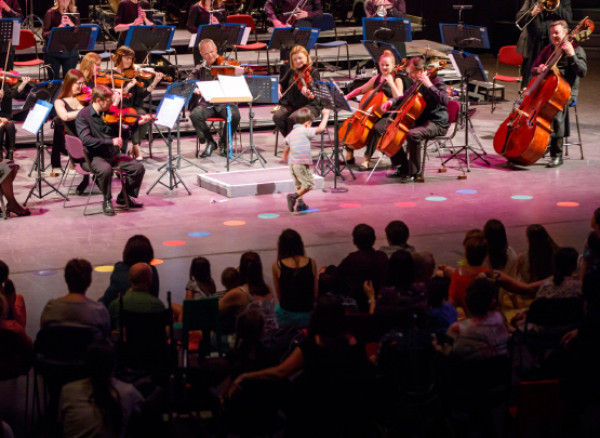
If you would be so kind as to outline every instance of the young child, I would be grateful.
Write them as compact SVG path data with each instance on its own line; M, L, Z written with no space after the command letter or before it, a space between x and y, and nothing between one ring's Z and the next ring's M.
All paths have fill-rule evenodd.
M294 212L294 205L298 212L304 211L309 208L304 202L302 196L315 187L310 167L312 161L310 149L310 139L323 132L326 128L330 110L326 109L322 109L322 120L317 128L311 128L314 117L310 110L306 108L301 108L296 112L295 119L295 124L291 132L285 139L286 146L284 150L283 160L289 163L292 176L296 189L296 193L287 195L287 201L290 212Z

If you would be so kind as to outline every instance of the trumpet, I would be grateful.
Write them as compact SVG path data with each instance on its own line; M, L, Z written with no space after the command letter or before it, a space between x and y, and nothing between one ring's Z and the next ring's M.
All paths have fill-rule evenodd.
M553 12L557 10L560 5L560 0L541 0L536 2L516 20L515 24L518 29L522 31L524 29L535 19L535 16L530 17L524 24L521 24L531 13L535 7L540 3L547 12Z

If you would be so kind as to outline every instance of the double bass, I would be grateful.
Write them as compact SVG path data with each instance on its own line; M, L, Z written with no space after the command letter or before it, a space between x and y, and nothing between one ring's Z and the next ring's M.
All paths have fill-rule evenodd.
M358 110L350 117L346 119L338 131L338 136L348 148L355 150L364 147L368 140L371 131L375 123L382 117L384 113L381 109L381 105L388 100L382 89L386 82L384 79L380 84L375 88L365 93L361 100ZM403 60L403 63L397 66L391 74L392 76L404 68L407 60Z
M588 38L594 28L594 24L587 16L559 43L546 63L547 69L529 82L520 105L514 108L507 118L500 126L495 134L493 143L495 151L511 162L522 165L531 165L543 156L548 145L552 129L552 122L557 113L563 110L570 98L571 92L571 87L561 76L556 66L563 54L562 46L564 42Z
M397 154L406 139L407 133L414 125L416 121L424 111L426 103L423 97L419 91L423 83L419 83L404 99L401 105L397 111L395 117L389 124L384 135L380 139L377 145L377 149L388 156L391 157ZM446 61L439 61L439 65L428 72L428 77L432 78L436 76L437 72L446 66Z

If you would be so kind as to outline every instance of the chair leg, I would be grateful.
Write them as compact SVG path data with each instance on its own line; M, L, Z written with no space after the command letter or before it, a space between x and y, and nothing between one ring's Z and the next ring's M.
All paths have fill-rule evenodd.
M278 156L278 147L279 131L276 127L275 129L276 139L275 143L274 156Z
M585 159L584 158L582 142L580 130L579 120L578 118L577 105L574 105L574 109L576 122L576 126L578 138L578 145L580 149L581 160Z
M348 44L345 45L347 54L348 74L348 75L351 79L351 66L349 56L349 49Z

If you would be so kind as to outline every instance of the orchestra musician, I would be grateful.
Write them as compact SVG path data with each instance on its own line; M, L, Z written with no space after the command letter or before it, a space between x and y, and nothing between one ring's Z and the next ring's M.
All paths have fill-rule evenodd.
M10 85L6 80L0 90L0 157L2 154L2 148L6 149L6 158L13 161L16 138L16 129L12 119L12 114L13 110L12 106L13 98L23 95L26 86L31 81L30 77L25 76L16 84Z
M88 52L82 59L79 67L79 71L83 74L86 87L94 88L96 84L96 78L101 69L101 65L102 61L101 57L95 52Z
M321 16L323 12L321 0L267 0L264 6L264 10L269 21L271 21L275 28L288 27L288 21L291 15L290 13L296 10L297 6L302 6L297 14L293 15L293 27L312 27L312 20Z
M150 9L150 5L148 1L134 0L124 0L119 3L115 17L114 25L115 23L114 31L120 33L117 44L119 46L124 45L128 29L132 26L147 25L151 25L155 24L151 21L151 17L147 17L144 11ZM142 62L147 53L144 52L137 53L135 58L137 62Z
M12 212L18 216L27 216L31 215L30 210L20 205L16 200L14 194L13 183L19 168L19 166L12 161L3 159L2 154L0 154L0 188L3 195L7 199L6 208L6 212L7 218Z
M378 62L379 70L379 74L373 77L363 85L355 89L346 95L346 99L350 99L358 95L362 95L372 90L377 88L384 83L380 91L388 98L397 98L403 95L404 88L403 79L404 75L400 72L396 73L395 56L391 51L385 50L380 57ZM358 168L361 170L368 170L370 159L374 152L379 136L372 134L367 142L363 160ZM346 147L346 154L345 159L348 164L354 164L354 150Z
M51 175L56 175L62 171L61 158L61 154L67 155L65 144L65 134L77 136L75 120L81 109L84 109L84 103L78 98L82 93L85 82L84 76L79 70L71 69L66 74L58 95L54 102L54 107L56 114L54 121L53 142L51 154L51 163L53 170ZM85 175L82 181L76 189L76 193L81 196L84 192L89 182L89 176Z
M400 183L408 183L413 182L421 170L421 149L425 140L436 136L444 135L449 127L449 116L446 107L449 99L444 81L438 76L431 78L427 75L425 58L415 57L409 60L405 70L413 83L404 93L401 97L388 100L381 108L386 112L403 101L405 97L410 96L414 89L421 83L420 92L425 102L425 108L421 115L416 121L415 126L407 132L406 143L391 159L393 166L398 166L395 172L385 175L391 178L400 178ZM387 121L383 118L376 123L374 128L380 133L385 132Z
M404 16L406 13L406 4L405 0L366 0L364 7L365 13L367 17L373 17L382 16L383 11L379 8L385 9L385 16L390 17L395 17L399 18Z
M212 104L204 100L199 89L195 89L194 93L195 99L190 103L193 108L190 114L190 119L195 129L201 144L207 143L205 149L201 155L202 158L211 156L212 152L216 150L217 146L213 138L206 120L208 118L227 118L226 104ZM219 56L217 47L211 39L205 39L199 42L199 49L203 62L195 67L188 77L188 80L207 81L217 79L217 76L211 75L211 67L218 65L218 61L223 61L224 58ZM240 115L237 104L230 104L231 116L231 131L236 132L240 121ZM220 156L226 156L226 140L227 126L224 125L220 137L218 146L220 151ZM234 74L238 76L243 74L244 69L240 67L233 67Z
M552 168L557 167L563 164L563 147L564 137L569 135L569 129L568 106L577 99L579 84L579 79L585 76L587 72L587 63L585 51L576 43L572 43L568 41L563 41L569 30L566 20L559 20L550 24L550 35L551 43L545 47L533 62L531 70L531 75L536 75L543 72L547 69L546 62L551 56L554 50L559 47L563 51L563 55L557 64L557 67L562 77L571 86L571 93L570 98L563 111L558 112L553 121L552 125L553 131L550 138L550 152L551 158L546 167Z
M77 135L81 140L91 164L91 169L97 176L97 183L104 197L103 208L104 215L111 216L115 214L112 202L111 183L113 166L117 166L126 173L126 191L130 197L128 205L132 208L141 208L143 204L134 199L138 196L145 171L144 166L139 162L120 152L124 142L119 135L118 123L108 124L102 116L109 111L112 105L113 91L104 85L99 85L93 89L91 103L80 111L75 119ZM117 204L125 206L126 202L121 191L116 200ZM151 116L147 114L141 117L137 123L144 124L151 120Z
M523 6L516 15L517 22L523 25L532 18L534 19L521 31L516 49L523 57L523 63L521 69L521 75L523 76L522 87L526 86L530 79L531 68L533 65L533 61L543 48L550 43L550 32L549 28L551 23L557 20L564 20L568 23L573 20L573 15L571 5L571 0L560 0L558 8L552 12L545 9L541 1L537 0L524 0Z
M213 24L226 23L226 11L225 6L221 1L205 0L200 0L190 6L187 23L187 28L190 33L197 34L199 26ZM194 62L195 65L200 64L201 60L201 57L196 43L193 50ZM219 11L217 12L211 13L211 11Z
M74 0L55 0L54 6L47 10L44 17L42 37L47 41L51 32L52 28L79 25L78 19L70 19L74 16L65 15L77 13L77 8ZM79 53L76 47L69 51L63 51L56 53L48 53L48 47L46 47L45 60L52 70L54 79L62 78L68 70L76 67L79 59Z
M153 80L146 88L143 82L139 81L136 77L137 72L133 63L135 52L127 46L121 46L113 54L114 71L117 76L134 76L123 85L123 95L125 96L121 106L135 109L136 113L141 114L145 114L144 105L144 100L155 89L157 85L163 78L164 74L159 72L155 72ZM142 139L149 134L150 125L146 125L134 124L131 131L132 148L129 154L138 161L142 161L142 156L140 147Z
M23 19L23 15L19 0L0 0L0 18L14 18ZM8 41L3 39L0 43L0 59L5 60L7 53L9 54L7 66L7 70L13 70L14 52L14 43L11 47L9 52L8 47Z
M316 119L322 113L322 107L310 89L310 82L321 79L317 69L311 66L312 62L308 52L303 46L297 45L290 51L289 62L291 69L280 73L279 92L280 106L273 116L273 120L280 133L285 137L290 133L295 122L295 113L299 108L307 107Z

